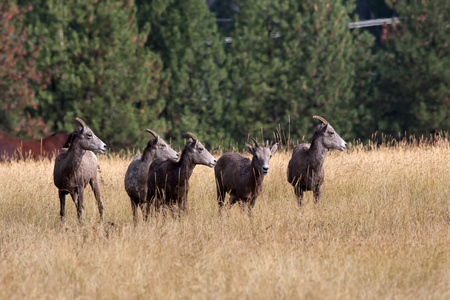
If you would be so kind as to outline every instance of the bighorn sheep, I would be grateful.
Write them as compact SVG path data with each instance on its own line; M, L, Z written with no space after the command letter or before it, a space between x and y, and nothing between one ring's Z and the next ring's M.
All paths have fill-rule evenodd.
M106 146L80 118L74 118L82 127L77 129L71 134L71 140L66 143L69 147L65 149L56 157L53 174L54 178L54 183L58 190L60 202L60 212L61 220L64 221L65 213L65 197L69 192L77 208L78 221L81 222L84 209L83 204L83 195L84 189L89 183L94 193L97 202L101 220L103 223L103 203L100 196L100 190L97 178L97 157L92 151L102 153L106 153Z
M221 212L224 205L226 193L230 194L229 204L232 205L238 201L243 210L247 205L249 214L255 203L256 199L262 191L262 185L264 177L269 172L269 161L272 156L277 150L277 143L270 146L267 140L266 146L260 146L256 140L252 137L255 147L245 144L245 150L253 156L251 160L238 153L225 153L219 159L214 169L215 173L216 186L217 190L217 199L219 206L219 212Z
M146 211L144 211L148 185L147 186L149 168L152 162L157 158L166 159L178 160L179 154L169 146L158 134L147 128L147 132L151 133L155 137L148 141L147 145L142 154L138 154L130 164L125 175L125 189L129 197L130 197L134 223L137 224L137 206L139 205L143 214L145 221L148 216L148 205Z
M312 139L311 144L301 144L296 146L293 151L292 157L288 165L287 180L293 186L300 208L302 204L303 192L312 190L315 199L315 203L319 204L322 192L322 184L324 180L324 169L323 165L327 151L333 149L344 151L346 147L346 142L338 135L330 124L323 118L319 116L312 117L319 120L323 123L318 125Z
M216 163L215 159L205 148L202 144L193 134L188 132L189 138L177 163L171 160L156 159L151 165L148 175L148 182L147 205L154 205L154 210L159 211L163 204L172 209L173 205L178 205L178 212L187 210L187 198L189 189L189 185L188 181L196 165L199 164L214 167Z

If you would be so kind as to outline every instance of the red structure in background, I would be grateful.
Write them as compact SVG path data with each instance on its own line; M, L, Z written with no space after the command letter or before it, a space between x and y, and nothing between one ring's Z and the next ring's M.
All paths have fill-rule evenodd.
M67 141L69 136L67 133L56 133L41 139L27 141L5 136L0 136L0 161L3 161L13 159L33 159L37 160L42 157L51 158L59 153Z

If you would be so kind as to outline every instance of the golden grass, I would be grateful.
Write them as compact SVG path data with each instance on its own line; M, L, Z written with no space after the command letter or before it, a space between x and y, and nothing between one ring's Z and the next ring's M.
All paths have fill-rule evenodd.
M325 162L325 184L320 207L315 207L311 193L306 193L304 210L298 210L292 187L286 182L286 169L291 153L279 152L273 156L261 196L257 199L252 218L240 212L238 205L219 218L216 200L213 169L202 166L196 168L190 182L189 214L179 219L159 218L133 226L130 204L123 186L124 174L131 159L100 157L102 197L105 205L105 224L100 226L97 207L91 189L85 192L86 212L83 225L77 225L75 206L67 197L66 224L60 225L57 191L52 180L53 161L0 164L0 299L180 299L397 299L450 299L450 148L447 140L434 147L412 147L404 145L364 152L359 146L345 153L330 151Z

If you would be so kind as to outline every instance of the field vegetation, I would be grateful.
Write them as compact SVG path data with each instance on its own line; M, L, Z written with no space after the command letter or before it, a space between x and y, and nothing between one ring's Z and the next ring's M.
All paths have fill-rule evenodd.
M316 208L311 192L306 194L303 209L298 209L292 187L286 182L286 171L292 150L280 149L271 159L269 172L264 181L263 192L256 202L252 217L242 213L237 205L219 217L218 212L213 169L197 165L190 182L188 214L178 219L157 217L133 227L130 202L124 189L124 175L131 158L121 155L99 156L102 196L105 206L105 223L101 226L93 194L89 187L85 192L85 210L84 223L78 226L74 203L68 197L65 224L60 223L57 190L53 183L52 175L54 160L0 163L0 299L296 299L450 299L450 150L448 136L435 145L397 143L393 145L377 147L354 145L344 152L330 151L325 161L325 181L321 204Z

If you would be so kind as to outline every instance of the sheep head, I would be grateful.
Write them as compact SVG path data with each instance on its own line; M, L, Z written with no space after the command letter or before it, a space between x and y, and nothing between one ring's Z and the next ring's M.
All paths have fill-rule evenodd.
M84 150L88 150L101 153L106 153L106 144L98 138L90 128L86 126L85 122L79 118L73 119L80 124L81 128L74 130L72 138L70 142L70 146L76 144L80 146Z
M265 146L260 146L256 139L252 138L254 143L254 147L247 144L245 146L246 151L253 155L252 163L263 175L267 174L269 170L269 161L273 154L277 151L278 143L271 144L270 146L268 140Z
M196 136L189 132L186 134L190 137L186 146L189 150L189 155L192 160L195 164L200 164L205 165L210 167L214 167L215 166L217 161L216 160L210 153L202 144L198 139Z
M158 158L167 159L178 160L179 154L168 145L155 131L148 129L145 130L154 136L155 137L150 140L149 139L146 150L147 149L153 153L153 157L154 159Z
M334 129L323 117L317 116L316 115L312 117L316 119L317 119L323 123L317 126L316 133L317 134L322 137L322 143L325 148L330 149L336 149L342 151L344 151L346 147L346 143L339 135Z

